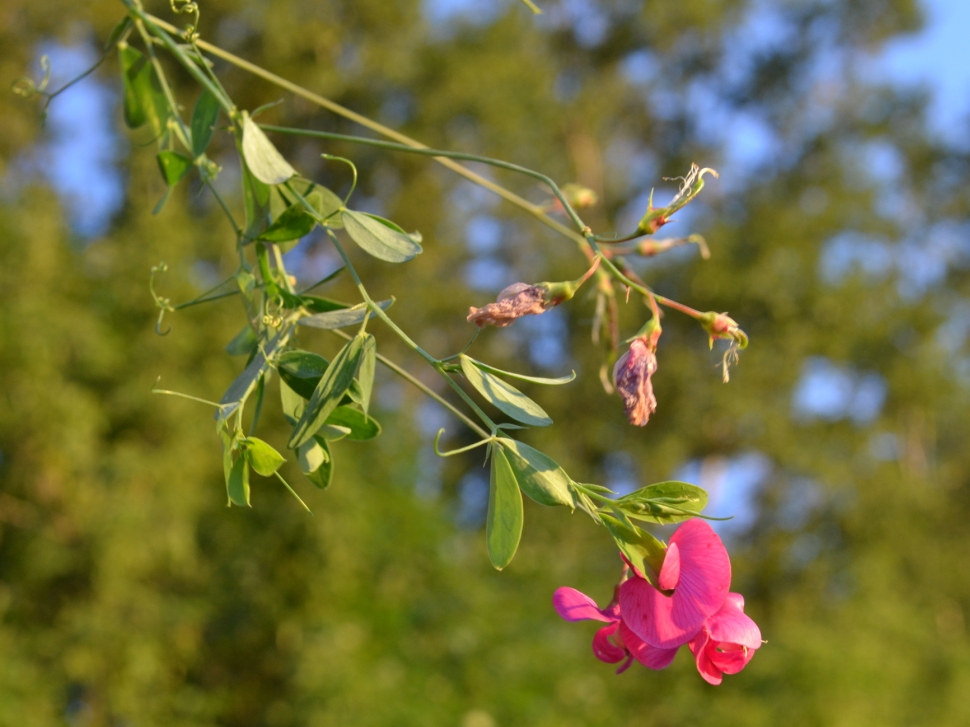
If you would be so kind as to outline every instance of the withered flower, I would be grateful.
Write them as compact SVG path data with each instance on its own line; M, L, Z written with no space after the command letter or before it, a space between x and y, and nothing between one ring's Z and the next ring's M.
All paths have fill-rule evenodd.
M629 350L621 356L614 366L613 377L614 387L622 400L629 422L637 426L646 426L650 416L657 408L657 401L653 391L651 377L657 371L658 365L656 354L657 344L661 331L659 325L654 325L651 330L647 330L631 342Z
M496 302L488 304L481 308L470 307L470 311L467 320L474 323L478 326L492 325L496 327L506 327L519 317L540 314L558 302L547 302L546 297L547 292L542 286L518 282L507 287L499 293Z

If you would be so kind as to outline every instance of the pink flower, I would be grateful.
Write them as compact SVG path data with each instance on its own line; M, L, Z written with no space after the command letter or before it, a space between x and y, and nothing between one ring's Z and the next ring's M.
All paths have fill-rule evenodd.
M618 359L614 367L613 375L614 385L623 402L629 422L637 426L646 426L650 416L657 409L657 401L654 394L651 379L652 375L657 371L656 343L651 344L646 338L636 338L631 342L629 350Z
M470 311L467 320L474 323L478 326L492 325L496 327L505 327L511 324L516 319L525 315L538 315L557 303L546 302L546 293L545 288L520 282L508 286L499 293L496 302L488 304L481 308L470 307Z
M740 594L730 593L721 608L707 620L701 630L689 643L689 647L694 655L698 671L705 680L714 686L721 683L723 674L734 674L739 672L746 666L762 643L760 630L753 620L744 613L744 599Z
M595 602L583 593L569 587L561 587L554 592L553 605L561 617L566 621L593 620L604 622L608 624L596 632L592 644L593 653L601 661L612 664L622 662L616 673L620 674L630 666L634 658L648 668L657 670L666 668L672 661L678 649L659 649L646 643L630 630L622 619L620 606L615 600L605 609L598 608Z
M699 519L690 519L680 526L671 538L658 579L659 590L638 574L624 582L619 588L619 603L625 623L635 635L651 646L660 649L674 649L690 641L701 632L706 620L722 608L728 595L731 578L730 559L720 539L707 523Z

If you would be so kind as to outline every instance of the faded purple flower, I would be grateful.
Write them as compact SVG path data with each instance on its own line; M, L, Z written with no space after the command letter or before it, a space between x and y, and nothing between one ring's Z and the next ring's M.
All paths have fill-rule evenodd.
M519 282L507 287L499 293L496 302L488 304L481 308L471 307L467 320L474 323L478 326L492 325L496 327L506 327L519 317L540 314L555 304L546 302L546 290L540 286Z
M657 401L654 394L651 379L652 375L657 371L656 342L654 339L638 338L633 340L628 351L615 363L613 374L614 385L623 402L629 422L637 426L646 426L650 416L657 409Z

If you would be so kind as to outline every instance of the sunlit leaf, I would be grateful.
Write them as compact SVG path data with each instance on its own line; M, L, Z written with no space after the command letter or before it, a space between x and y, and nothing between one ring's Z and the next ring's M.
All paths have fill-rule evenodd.
M248 396L255 386L258 380L266 371L268 367L266 356L272 357L279 344L280 337L278 336L265 345L265 356L263 351L257 352L253 359L232 383L219 402L223 406L217 414L218 419L226 420Z
M547 426L553 422L541 407L517 389L490 373L479 368L474 360L462 354L460 361L463 374L475 389L492 404L509 416L524 424L534 426Z
M253 240L267 227L268 221L270 194L271 187L265 184L254 175L244 160L243 167L244 200L246 215L246 237Z
M333 462L332 455L326 440L320 437L312 437L299 447L297 453L298 463L302 472L312 484L320 489L325 489L331 484L333 473Z
M399 263L411 260L422 251L421 246L406 234L393 229L365 214L345 209L341 214L345 230L358 246L374 257L388 262Z
M262 130L250 117L245 110L242 114L242 151L247 165L256 179L267 185L281 184L296 175L295 169L290 165L266 136Z
M369 409L374 381L376 365L376 340L372 335L368 334L364 342L358 376L358 381L360 386L361 398L360 404L366 416Z
M626 510L630 517L634 517L640 520L662 524L682 522L696 516L706 507L708 500L708 493L701 488L684 482L668 481L647 486L620 498L617 502Z
M665 546L653 536L637 527L632 528L615 518L601 513L600 518L613 537L616 544L632 565L638 569L650 582L656 585L666 551Z
M249 468L246 458L241 452L233 463L231 467L227 485L227 491L230 501L234 504L241 507L250 507L250 499Z
M302 415L305 408L306 400L285 383L281 376L280 386L281 400L281 408L284 415L290 422L294 426Z
M354 441L365 441L377 437L381 432L381 428L378 422L357 409L347 406L339 406L327 417L326 424L345 427L348 429L347 438Z
M255 437L248 437L242 441L246 457L254 471L263 476L271 476L281 466L285 459L281 454L265 441Z
M507 438L500 438L499 442L507 452L509 463L516 475L517 480L523 492L539 504L550 506L563 505L573 508L575 504L570 487L571 480L562 468L553 460L543 453L523 443Z
M285 351L279 358L277 367L281 378L292 390L305 399L311 398L317 385L329 366L329 361L318 354L300 350Z
M486 525L486 539L490 561L496 569L501 570L511 562L519 544L523 527L523 503L515 475L501 447L494 447L492 454L488 509Z

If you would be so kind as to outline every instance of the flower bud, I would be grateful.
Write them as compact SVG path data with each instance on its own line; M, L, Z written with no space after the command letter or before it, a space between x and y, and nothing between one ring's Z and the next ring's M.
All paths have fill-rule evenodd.
M650 416L657 409L657 402L653 390L651 378L658 368L656 353L657 343L661 330L655 318L648 323L637 337L632 340L629 350L615 363L613 374L614 387L622 400L629 422L637 426L646 426Z
M637 232L641 234L653 234L666 224L674 213L684 207L698 195L704 186L704 175L710 172L715 178L719 175L715 170L708 168L701 169L694 163L687 175L681 179L682 183L678 192L667 206L660 208L654 208L652 202L652 191L648 205L648 209L638 225Z
M744 349L748 344L748 337L739 327L737 323L725 313L716 313L711 310L698 319L702 326L709 333L709 344L712 348L714 340L723 338L732 340L740 349Z
M584 209L592 207L598 203L598 196L594 190L579 184L574 183L570 183L563 186L561 191L570 205L575 209Z

